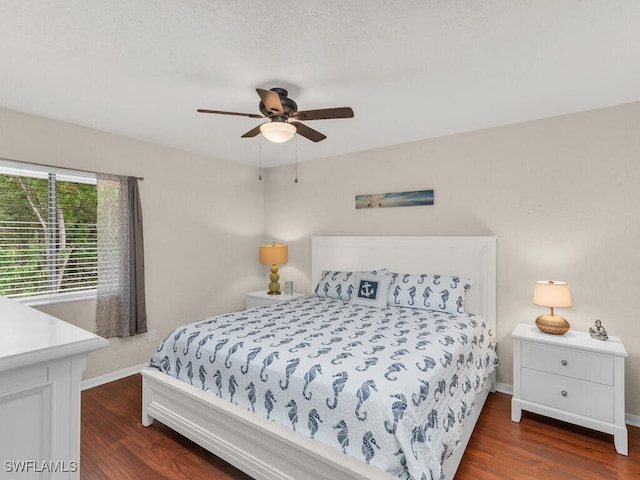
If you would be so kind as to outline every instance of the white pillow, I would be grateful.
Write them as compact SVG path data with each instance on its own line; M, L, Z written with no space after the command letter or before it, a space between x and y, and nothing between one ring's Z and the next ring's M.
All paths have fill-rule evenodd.
M463 314L466 293L474 282L464 277L456 276L429 274L405 274L391 273L392 279L388 294L388 305L440 311L451 313Z
M350 303L378 308L383 308L387 306L387 297L390 283L393 278L389 275L377 275L359 272L355 275L354 291Z
M330 298L339 299L345 301L350 300L353 292L354 284L354 272L344 271L323 271L321 278L314 292L316 296Z

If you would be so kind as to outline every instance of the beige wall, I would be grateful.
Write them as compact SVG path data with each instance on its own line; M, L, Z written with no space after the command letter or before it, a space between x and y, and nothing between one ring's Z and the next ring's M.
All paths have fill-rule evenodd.
M145 176L140 185L144 213L149 327L162 338L180 323L243 307L243 293L260 288L266 279L265 269L256 263L256 245L264 240L286 240L290 245L289 264L280 268L281 278L294 280L297 291L310 291L310 235L496 235L498 239L498 334L501 359L498 382L512 384L510 332L517 322L531 322L543 310L531 304L533 281L551 278L569 281L575 307L561 312L576 329L586 330L599 317L611 335L621 335L630 354L627 364L627 412L640 415L640 345L637 325L640 300L634 280L640 269L640 250L636 247L640 232L640 134L640 102L596 111L457 135L304 163L299 166L300 183L294 184L294 166L266 169L260 183L255 169L98 131L0 109L0 157L126 175ZM143 336L110 340L111 347L91 354L84 378L91 378L146 362L155 346ZM354 194L390 192L434 188L435 206L355 211ZM94 302L75 302L45 307L46 312L93 331Z
M0 109L0 157L17 160L124 175L144 176L140 186L144 223L148 328L158 330L158 342L149 344L146 334L124 339L110 339L110 347L90 354L84 378L91 378L147 362L157 343L179 324L214 314L244 308L244 292L256 289L265 282L264 270L257 262L257 245L262 244L264 231L263 182L258 181L258 169L184 152L90 129ZM91 331L95 330L95 300L39 307L46 312Z
M498 337L501 362L497 381L512 384L512 347L509 334L518 322L531 322L545 310L532 304L533 283L542 279L566 280L570 285L574 308L557 311L568 319L575 329L586 330L599 318L611 335L621 336L628 351L626 382L627 412L640 415L640 353L638 277L640 273L640 214L640 103L406 144L301 164L299 170L300 183L294 184L293 166L268 169L265 174L266 238L290 241L290 262L281 269L281 278L294 280L297 291L310 291L310 235L494 235L498 237ZM355 210L355 194L395 192L420 189L435 189L435 206Z

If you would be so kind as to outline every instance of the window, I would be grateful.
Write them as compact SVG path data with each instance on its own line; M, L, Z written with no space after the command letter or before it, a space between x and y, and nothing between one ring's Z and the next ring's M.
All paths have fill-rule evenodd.
M96 182L95 174L43 167L0 159L0 294L8 297L33 299L53 296L60 297L71 297L79 294L95 293L97 283Z

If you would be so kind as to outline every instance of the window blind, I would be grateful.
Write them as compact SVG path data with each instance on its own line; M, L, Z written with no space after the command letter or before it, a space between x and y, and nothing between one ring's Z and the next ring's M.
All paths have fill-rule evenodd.
M97 284L96 182L95 175L77 174L59 169L40 168L33 166L22 166L16 162L0 161L0 294L8 297L21 298L45 295L65 295L95 289Z

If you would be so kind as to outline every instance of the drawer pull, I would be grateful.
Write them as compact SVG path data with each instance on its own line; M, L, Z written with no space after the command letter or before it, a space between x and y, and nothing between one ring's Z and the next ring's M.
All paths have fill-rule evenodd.
M563 366L567 366L568 364L567 360L562 360L561 363Z
M563 397L567 397L568 393L566 390L562 390L561 393L561 394Z

